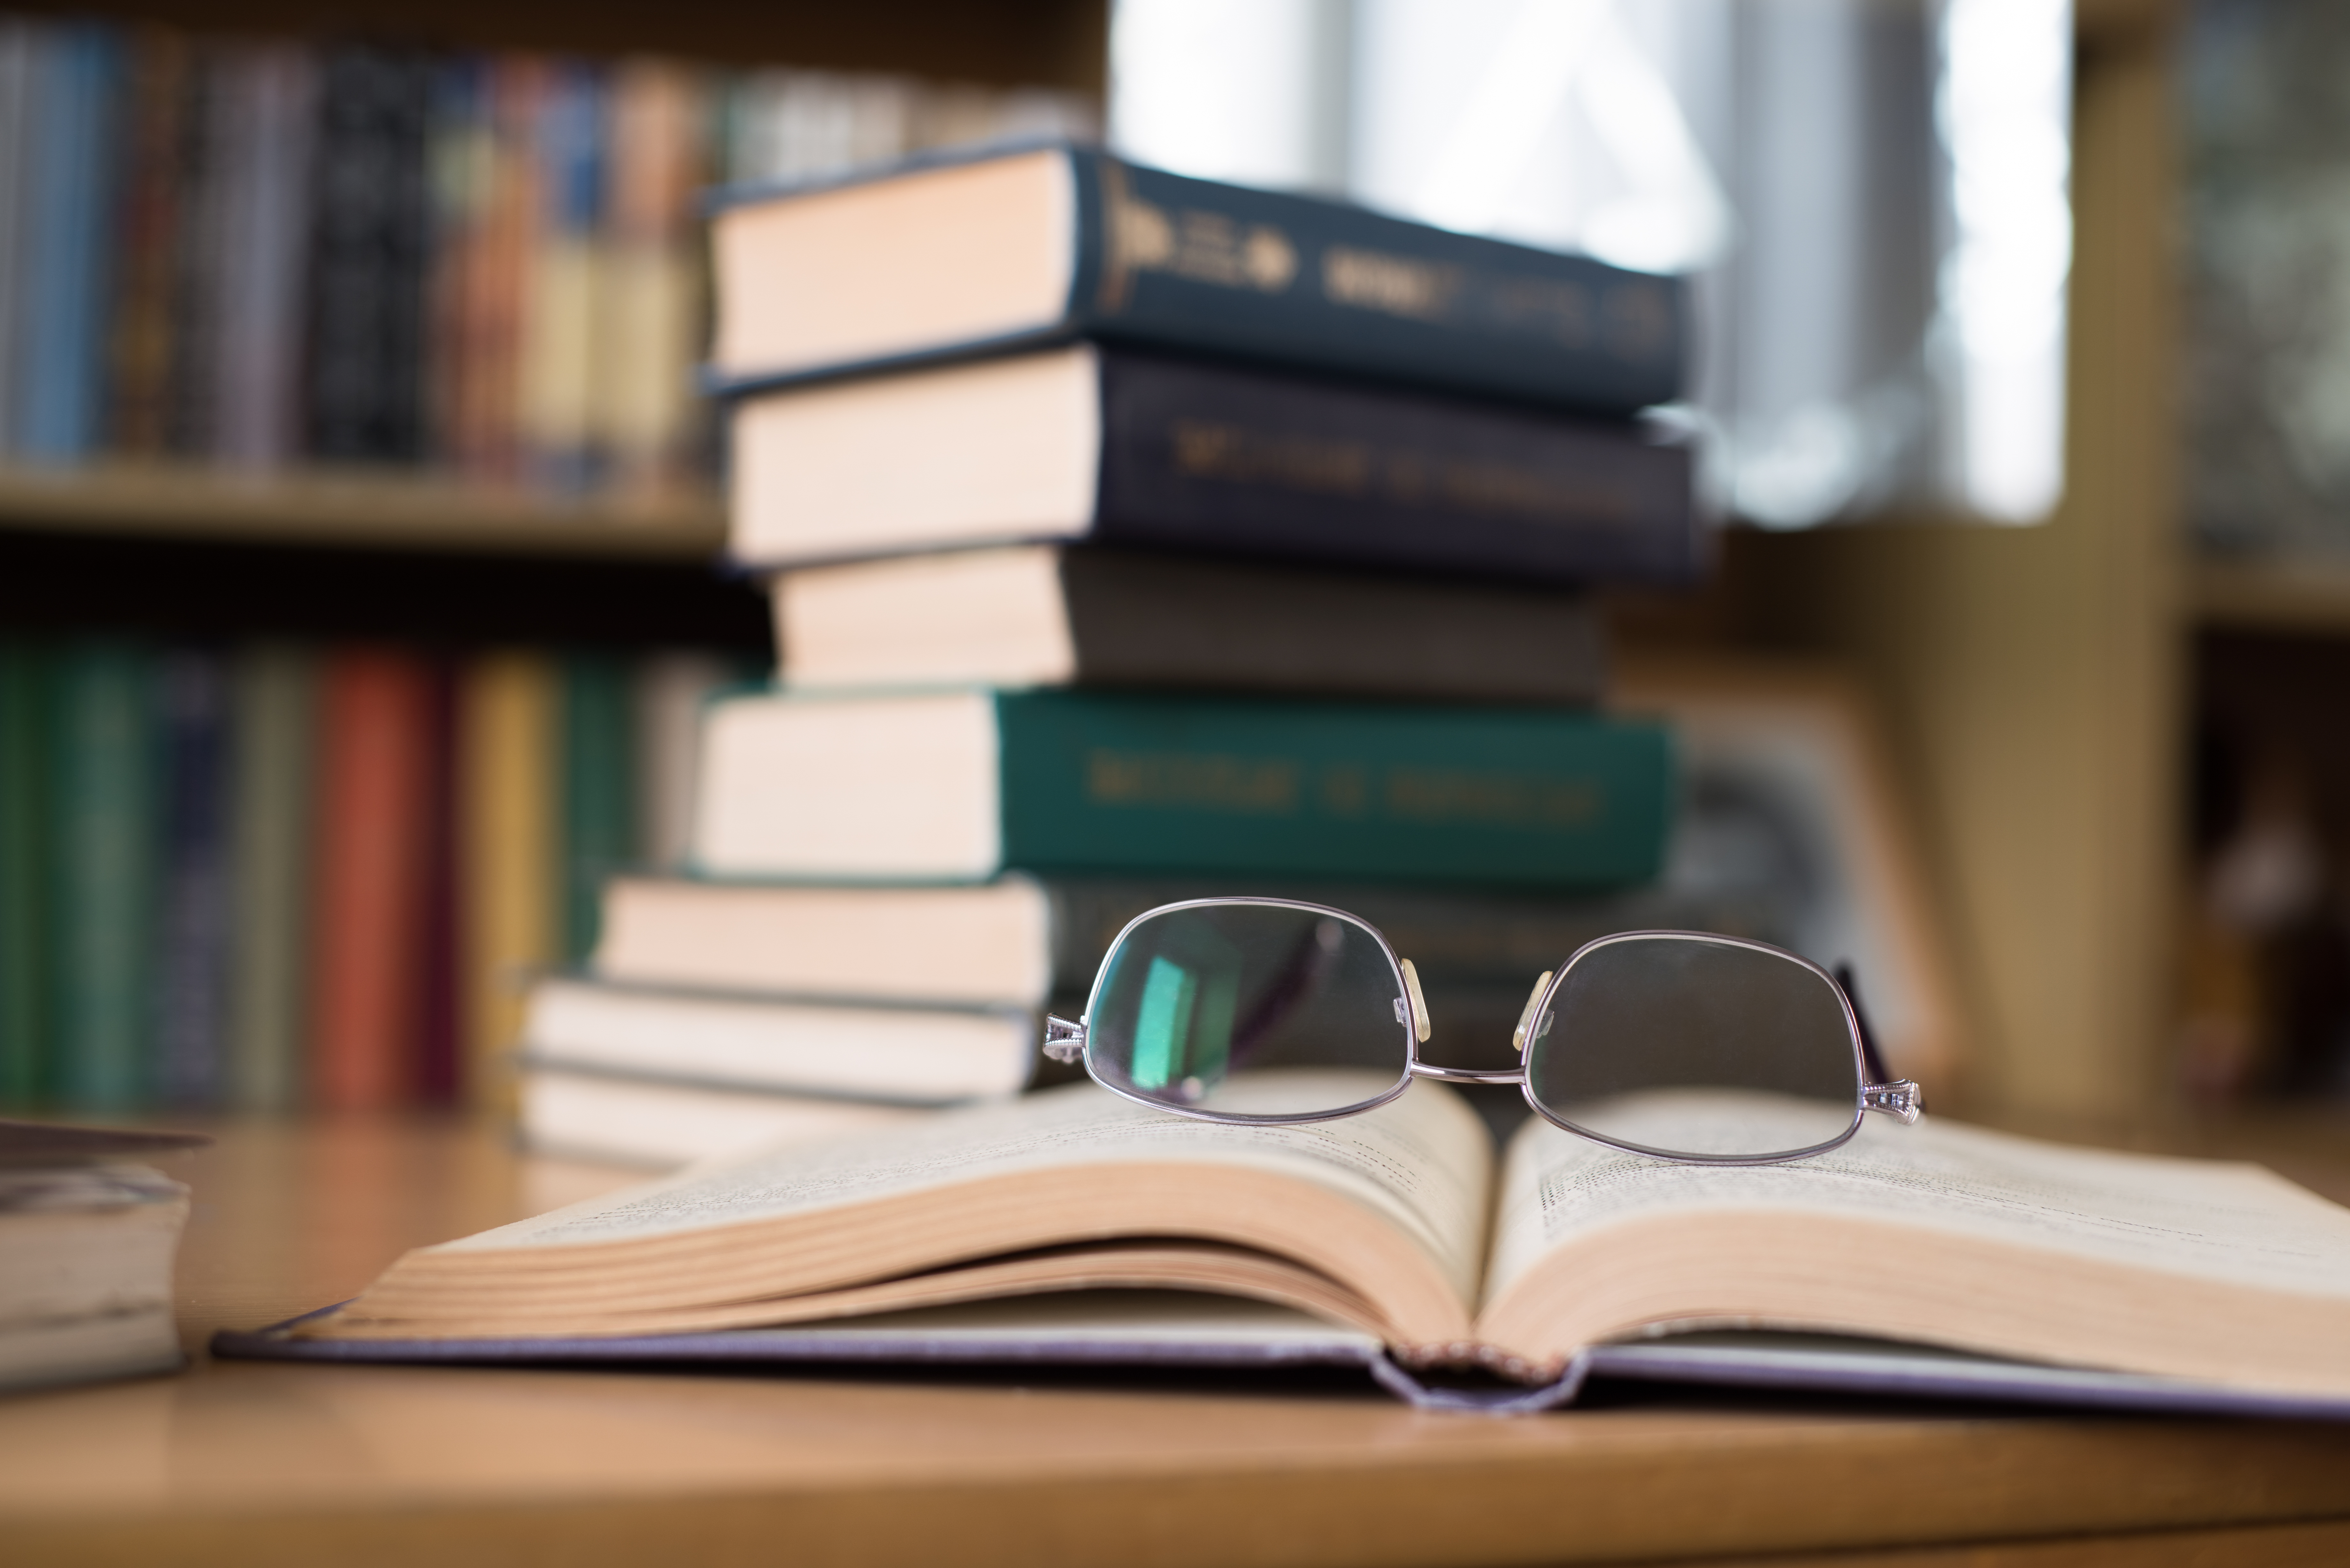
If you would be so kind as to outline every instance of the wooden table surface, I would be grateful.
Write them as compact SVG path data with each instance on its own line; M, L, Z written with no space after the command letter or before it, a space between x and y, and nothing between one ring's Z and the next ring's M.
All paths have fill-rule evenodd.
M516 1159L488 1130L462 1124L345 1122L226 1127L219 1147L170 1162L197 1193L181 1272L182 1324L199 1358L183 1376L0 1398L0 1563L1443 1563L1677 1561L1935 1564L2314 1563L2350 1561L2350 1428L1698 1401L1503 1418L1424 1414L1352 1387L1251 1388L726 1374L430 1369L209 1362L199 1353L213 1326L255 1326L351 1294L402 1248L476 1230L611 1186L612 1172ZM2263 1137L2299 1179L2350 1197L2350 1160L2332 1123ZM2199 1145L2232 1153L2225 1130Z

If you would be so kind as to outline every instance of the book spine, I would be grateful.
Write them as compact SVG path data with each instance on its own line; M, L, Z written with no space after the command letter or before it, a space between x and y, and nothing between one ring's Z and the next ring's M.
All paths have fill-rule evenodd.
M425 163L429 73L421 59L394 51L351 47L330 51L318 62L318 146L308 258L310 292L305 393L306 447L311 456L332 461L390 463L414 462L421 452Z
M64 1106L79 1111L121 1113L140 1104L148 1084L156 872L153 658L140 644L90 639L68 645L59 655L47 704L52 816L49 888L56 1095Z
M453 660L441 656L431 662L427 697L421 905L418 989L419 1012L414 1081L417 1096L425 1106L453 1106L463 1100L466 1074L463 978L463 907L458 820L460 799L459 670Z
M26 321L24 296L27 243L26 214L33 154L32 129L36 106L35 72L40 54L40 32L36 23L14 17L0 19L0 457L15 452L23 342Z
M20 1110L36 1106L45 1092L46 1044L49 1032L44 851L51 830L47 809L47 748L44 734L43 688L47 657L45 649L29 641L0 642L0 1105Z
M160 940L156 992L154 1090L161 1103L182 1108L211 1108L225 1098L225 1042L232 925L228 766L232 742L228 671L224 658L207 649L182 649L166 656L160 671L162 779Z
M1653 877L1661 865L1673 792L1672 748L1663 727L1555 709L1470 709L1207 700L1042 691L996 693L1003 865L1031 871L1202 871L1564 887L1612 887Z
M642 863L662 870L685 865L691 853L692 805L699 794L702 720L706 705L721 690L751 678L748 670L714 656L680 651L653 654L638 664L632 694L636 774L633 787L637 815L634 839Z
M528 270L520 347L520 418L530 477L538 488L557 495L576 495L591 488L597 468L592 429L602 244L599 240L604 196L605 87L598 75L585 66L555 66L535 127L538 207L526 264Z
M521 982L528 972L553 963L557 954L557 819L559 805L556 759L559 682L552 661L539 653L508 650L484 654L465 667L460 684L458 839L463 885L461 890L465 1098L477 1108L512 1111L515 1096L504 1056L520 1037L523 1012Z
M331 657L323 681L317 816L313 855L314 973L310 988L309 1082L311 1103L330 1110L380 1110L404 1103L411 1085L418 1006L429 769L430 676L421 659L400 651L354 649Z
M693 247L693 192L705 177L710 96L703 78L664 61L630 61L619 67L613 87L610 125L610 200L607 214L606 279L598 324L596 426L609 463L608 483L621 497L651 500L677 493L686 476L699 400L693 396L691 372L700 302Z
M1430 227L1315 198L1243 189L1126 164L1096 151L1071 151L1079 192L1080 247L1071 296L1072 325L1098 335L1532 400L1601 413L1627 413L1680 395L1686 351L1685 293L1678 281Z
M636 815L633 794L635 754L630 669L625 660L612 655L579 653L565 658L562 670L561 742L562 794L562 950L568 962L582 963L593 953L600 921L600 896L605 878L628 867L634 860Z
M187 200L183 188L191 103L191 52L184 39L161 28L140 29L131 40L126 67L128 107L124 130L122 189L115 210L113 243L118 253L109 345L106 444L119 456L154 458L170 450L172 369L176 334L176 272Z
M235 942L229 995L227 1102L244 1111L285 1111L300 1102L310 936L308 867L313 828L317 662L306 649L284 644L256 644L239 650L234 659L231 826Z
M1652 442L1636 426L1110 350L1100 355L1104 439L1095 538L1522 577L1685 584L1705 567L1707 535L1695 508L1688 450Z
M75 462L93 452L100 432L109 274L115 248L107 243L115 167L113 111L120 51L111 31L89 24L69 24L50 27L34 63L34 109L26 129L32 155L20 243L25 256L15 451L37 462Z
M222 400L218 454L231 467L265 471L284 465L299 451L303 301L316 133L316 83L308 53L283 46L251 50L241 56L231 74L223 237L226 246L220 279L216 395Z

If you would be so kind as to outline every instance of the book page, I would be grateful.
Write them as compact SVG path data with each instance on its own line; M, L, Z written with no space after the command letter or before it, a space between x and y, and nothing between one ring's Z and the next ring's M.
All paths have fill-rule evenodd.
M1511 1142L1502 1178L1486 1302L1493 1302L1552 1251L1594 1232L1669 1212L1840 1214L2226 1284L2350 1300L2350 1212L2256 1166L2124 1154L2045 1143L1929 1117L1910 1127L1871 1116L1847 1145L1811 1159L1747 1168L1682 1165L1618 1151L1534 1120ZM1708 1114L1767 1121L1770 1106L1725 1102Z
M663 1179L431 1249L437 1253L577 1246L716 1228L894 1198L983 1177L1067 1168L1078 1182L1086 1168L1192 1162L1254 1169L1315 1183L1374 1210L1430 1255L1464 1303L1475 1297L1492 1168L1491 1144L1481 1122L1458 1096L1434 1084L1416 1084L1398 1100L1357 1116L1295 1126L1228 1126L1187 1119L1129 1102L1088 1083L940 1116L910 1127L816 1146L723 1158ZM1333 1083L1334 1104L1377 1094ZM1273 1088L1283 1102L1295 1104L1295 1083Z

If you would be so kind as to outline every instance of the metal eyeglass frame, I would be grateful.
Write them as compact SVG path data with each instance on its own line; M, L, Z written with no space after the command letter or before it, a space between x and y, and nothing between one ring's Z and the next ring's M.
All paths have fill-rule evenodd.
M1159 1112L1228 1125L1293 1125L1330 1120L1367 1112L1398 1098L1417 1077L1450 1083L1517 1085L1535 1115L1572 1134L1628 1152L1682 1163L1738 1166L1781 1163L1816 1156L1841 1146L1856 1133L1866 1113L1874 1109L1914 1125L1924 1106L1921 1087L1907 1078L1885 1080L1871 1040L1846 981L1801 956L1762 942L1714 933L1670 930L1614 932L1581 945L1560 967L1538 979L1513 1036L1522 1057L1536 1044L1527 1036L1578 961L1605 947L1624 941L1670 939L1744 949L1784 960L1819 977L1838 999L1854 1056L1856 1095L1852 1119L1836 1137L1796 1150L1753 1156L1702 1156L1647 1147L1598 1134L1564 1119L1536 1098L1525 1067L1483 1070L1446 1067L1421 1060L1418 1050L1433 1030L1413 963L1399 956L1381 932L1358 916L1328 906L1274 898L1236 896L1183 900L1154 908L1130 919L1106 950L1079 1021L1047 1015L1042 1049L1058 1063L1084 1062L1089 1078L1116 1095ZM1166 1104L1112 1083L1097 1068L1089 1048L1088 1024L1118 950L1138 926L1185 909L1256 907L1293 909L1338 919L1367 934L1379 947L1399 989L1397 1018L1406 1035L1406 1065L1394 1086L1376 1097L1332 1110L1286 1114L1241 1115Z

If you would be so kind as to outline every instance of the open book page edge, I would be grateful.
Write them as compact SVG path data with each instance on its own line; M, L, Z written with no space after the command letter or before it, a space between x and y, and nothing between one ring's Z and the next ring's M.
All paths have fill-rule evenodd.
M625 1337L793 1325L888 1313L897 1315L946 1306L1083 1291L1190 1291L1252 1300L1289 1308L1385 1340L1394 1334L1371 1303L1339 1282L1288 1260L1242 1248L1209 1243L1085 1243L1009 1259L991 1259L847 1289L692 1308L646 1311L505 1310L493 1298L475 1312L440 1316L427 1322L371 1315L359 1303L293 1331L313 1337L346 1339L472 1339L505 1336Z
M1592 1230L1668 1212L1808 1213L1887 1222L1915 1230L1988 1241L2062 1262L2092 1257L2157 1275L2350 1299L2350 1212L2259 1166L2108 1151L2050 1143L1929 1117L1907 1129L1870 1118L1846 1146L1810 1160L1743 1168L1676 1165L1617 1151L1537 1122L1523 1127L1506 1150L1498 1181L1486 1302L1496 1301L1553 1249Z
M1556 1360L1596 1341L1704 1323L1768 1324L1955 1346L1973 1352L2178 1377L2283 1395L2350 1396L2350 1214L2255 1167L2110 1155L1946 1126L1910 1144L1894 1128L1839 1170L1835 1158L1756 1172L1677 1167L1523 1134L1505 1168L1492 1289L1479 1315L1479 1333L1529 1360ZM2184 1226L2227 1227L2208 1237Z

